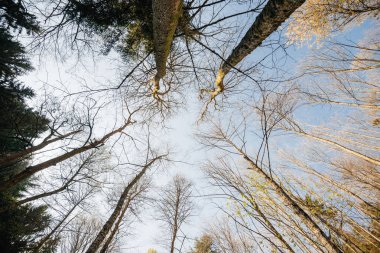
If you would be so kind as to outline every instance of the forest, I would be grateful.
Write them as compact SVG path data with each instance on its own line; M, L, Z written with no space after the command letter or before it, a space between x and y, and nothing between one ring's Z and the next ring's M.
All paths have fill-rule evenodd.
M0 253L257 253L380 253L380 0L0 0Z

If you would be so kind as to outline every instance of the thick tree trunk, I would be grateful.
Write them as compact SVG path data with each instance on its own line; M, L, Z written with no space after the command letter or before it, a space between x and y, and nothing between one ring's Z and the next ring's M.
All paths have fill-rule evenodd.
M182 12L182 0L152 0L153 18L154 52L157 72L154 78L154 82L153 95L155 96L159 89L159 83L160 79L164 77L166 73L166 64L170 49L174 36L175 30L176 30L179 18Z
M146 172L149 167L156 161L162 158L162 155L153 159L148 163L144 167L126 187L120 197L116 206L111 215L98 234L95 239L85 253L96 253L100 248L108 235L114 226L117 219L121 214L126 201L131 190L138 182Z
M218 71L218 75L215 82L215 90L210 94L214 97L224 90L223 80L225 76L229 71L254 50L288 18L293 12L305 2L305 0L269 0L250 28L240 42L234 49L225 62L224 61Z
M109 248L109 247L114 239L115 236L117 231L119 230L120 225L127 210L128 209L133 198L132 197L127 199L127 202L124 207L117 221L116 222L114 227L107 239L99 253L106 253Z
M56 157L36 165L29 166L24 170L18 174L14 176L0 185L0 192L7 190L36 173L51 166L53 166L61 162L74 156L89 150L93 148L96 148L105 143L109 138L115 134L123 131L126 127L132 123L129 119L123 126L103 136L100 140L96 140L87 145L72 150L68 152Z

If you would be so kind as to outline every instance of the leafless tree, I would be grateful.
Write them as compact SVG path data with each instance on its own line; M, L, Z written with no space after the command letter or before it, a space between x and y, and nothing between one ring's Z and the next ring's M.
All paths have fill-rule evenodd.
M213 244L213 248L218 252L225 253L249 253L255 250L254 244L251 238L247 234L243 233L241 228L232 222L226 217L225 218L216 220L214 224L211 224L210 228L207 229L206 232L212 239Z
M93 218L80 217L71 225L70 230L66 236L62 238L63 242L61 244L60 250L64 253L84 253L85 251L93 240L96 234L100 230L101 226L100 221Z
M23 180L33 175L38 172L55 165L75 156L90 150L98 148L103 145L112 137L118 134L123 134L124 129L126 128L134 123L132 116L136 111L130 113L130 114L123 124L118 128L114 129L100 137L99 139L92 138L92 125L90 122L90 132L84 141L75 147L71 147L67 148L64 152L44 161L29 166L24 170L13 176L9 179L3 182L0 187L0 191L6 190L14 186Z
M130 206L131 202L136 195L136 186L145 174L149 168L159 161L167 159L167 155L153 155L153 158L150 158L151 152L150 147L148 147L147 157L144 165L137 166L141 169L136 175L127 185L124 189L116 205L107 221L103 224L102 228L98 233L96 237L86 251L87 252L96 252L101 250L101 252L105 252L109 244L112 240L114 236L120 225L121 220L126 211ZM137 194L141 191L137 190Z
M263 178L264 182L270 186L284 206L290 209L311 232L317 239L320 243L321 247L325 247L330 252L341 252L341 251L318 224L308 213L305 209L302 208L281 185L276 181L274 177L270 176L268 172L264 168L259 166L251 156L246 152L246 141L244 137L244 130L241 136L236 128L235 130L232 124L229 129L225 130L218 124L214 124L214 131L201 135L204 144L210 147L221 149L240 156L254 173L259 175ZM236 143L237 140L241 143Z
M236 226L239 226L238 230L244 231L242 230L254 231L254 237L258 236L265 240L274 247L281 251L283 247L289 252L295 252L285 238L277 228L275 224L271 221L274 217L267 215L260 205L260 199L257 194L254 193L250 179L247 174L236 170L226 159L221 158L216 162L209 162L205 167L205 171L212 184L222 190L224 195L236 206L237 211L229 214L230 218L236 222ZM250 217L254 221L261 225L261 229L257 229L257 225L248 226ZM280 245L276 244L277 239L280 243ZM239 252L236 248L233 252ZM249 218L243 218L247 215Z
M193 202L191 198L192 190L192 185L187 179L180 175L176 175L168 185L162 189L161 196L158 200L157 209L158 207L158 215L157 219L163 223L169 233L169 249L171 253L173 253L179 249L175 246L182 225L187 222L192 213L194 206Z

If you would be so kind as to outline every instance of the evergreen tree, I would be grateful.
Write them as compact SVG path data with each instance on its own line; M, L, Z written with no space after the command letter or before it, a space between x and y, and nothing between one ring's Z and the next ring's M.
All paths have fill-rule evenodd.
M64 11L67 15L67 19L75 22L79 25L86 27L87 33L90 35L96 34L101 36L104 41L104 53L108 53L111 48L115 48L127 57L132 57L142 50L148 52L153 51L153 25L152 18L153 14L152 5L152 0L136 0L126 1L110 0L106 1L102 0L69 0L67 5ZM189 35L194 29L190 21L190 16L187 9L184 7L179 19L179 24L177 28L176 35Z
M16 1L5 0L0 3L0 98L0 156L6 156L10 153L23 150L31 146L34 139L47 130L49 121L42 115L28 106L26 100L34 95L33 90L24 86L17 78L21 75L32 69L24 48L12 35L11 29L25 30L29 32L39 30L34 16L28 13L21 1ZM7 191L0 193L0 204L1 208L0 215L0 248L2 253L32 252L51 221L51 217L47 212L47 206L43 205L36 206L32 204L28 204L20 206L16 204L26 190L32 186L30 178ZM0 168L0 182L7 180L27 167L29 161L27 159L8 166ZM55 237L44 245L41 252L52 252L58 241Z
M37 242L37 239L44 233L50 222L50 216L47 214L45 205L36 206L29 204L17 206L16 202L31 185L31 180L27 180L8 191L0 193L0 206L4 208L0 213L0 246L1 252L26 252L33 249ZM39 134L47 129L48 120L26 105L25 99L33 95L32 90L19 85L2 85L0 87L0 117L0 155L4 156L11 152L23 150L30 145L33 139L38 137ZM13 175L25 169L29 161L25 160L4 168L0 168L0 182L9 179ZM56 243L54 239L45 245L44 251L49 253Z

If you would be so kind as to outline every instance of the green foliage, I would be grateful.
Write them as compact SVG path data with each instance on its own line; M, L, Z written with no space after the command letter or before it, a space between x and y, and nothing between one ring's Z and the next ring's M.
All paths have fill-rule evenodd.
M139 51L149 52L153 50L153 28L152 17L153 13L152 6L152 0L133 0L129 1L109 0L84 0L80 1L74 0L69 0L69 4L66 10L69 19L73 20L80 25L86 26L87 33L91 35L96 34L100 35L104 41L104 47L103 52L108 53L112 48L116 48L126 58L136 56ZM181 16L177 30L175 35L191 35L193 30L190 20L190 16L186 9Z
M8 83L8 85L4 84L0 84L0 115L2 115L0 122L0 155L4 155L8 152L12 152L22 150L30 146L32 142L38 135L47 130L48 120L30 107L25 103L25 99L31 97L33 94L32 90L19 84Z
M25 50L21 43L15 40L10 32L5 28L22 28L36 30L36 26L33 15L27 14L21 2L16 4L12 1L2 1L0 7L4 12L1 16L1 21L7 21L0 26L0 115L2 116L0 120L0 156L8 152L18 151L30 146L32 140L38 136L42 132L47 130L47 126L48 121L38 113L27 106L25 99L33 97L33 90L24 86L16 79L21 75L33 69L27 57Z
M303 205L307 207L307 208L312 214L316 214L321 216L325 218L332 218L336 216L337 214L337 212L332 208L326 206L323 201L316 199L312 199L312 197L308 194L306 194L303 204Z
M17 76L23 74L28 71L32 69L31 65L29 61L25 55L25 50L23 46L18 42L13 40L11 34L4 28L0 27L0 45L1 43L0 52L0 59L1 57L0 66L0 83L8 82L12 82L13 79Z
M16 1L12 0L2 0L0 3L0 23L4 25L5 28L9 28L18 29L20 33L23 27L25 29L29 32L33 31L35 32L39 30L38 25L36 21L36 17L28 12L24 5L23 1L21 0Z
M7 252L11 253L22 252L26 252L34 248L38 241L37 239L43 235L43 233L48 226L52 218L47 214L46 209L47 207L43 205L39 206L34 206L30 204L25 205L12 207L4 211L0 212L0 247L4 253ZM15 201L15 196L19 195L22 187L18 187L19 189L10 193L4 193L0 194L0 206L6 206L10 207ZM54 239L44 250L47 252L52 252L55 246Z
M31 185L30 179L7 191L0 193L0 206L5 209L0 211L0 246L1 252L26 252L36 246L37 240L47 228L50 222L50 216L47 214L45 205L35 206L28 204L17 206L16 202ZM34 94L31 90L20 85L0 85L0 119L0 155L5 155L10 152L19 151L24 149L30 145L32 141L41 133L47 129L48 120L32 109L27 106L25 99L30 97ZM0 168L0 182L8 179L14 175L25 169L28 164L26 160L5 168ZM43 250L45 252L51 252L57 243L53 240L48 242Z
M28 204L17 206L16 202L31 185L31 181L27 180L8 191L0 193L0 206L5 209L0 211L0 246L1 252L26 252L36 246L37 240L44 232L50 223L50 216L47 214L45 205L35 206ZM0 155L5 155L10 152L22 150L29 146L33 140L41 133L47 129L48 120L26 105L25 99L33 95L31 90L20 85L12 86L7 86L1 85L0 88L0 119ZM26 160L5 168L0 168L0 182L8 179L14 175L25 169L28 164ZM42 252L51 252L57 243L55 239L48 242Z
M35 32L38 28L34 16L29 14L20 1L15 2L8 0L4 0L0 4L0 73L0 156L5 156L11 152L20 151L30 146L35 138L48 129L48 120L38 112L29 107L26 103L26 99L31 98L34 94L32 89L26 87L17 81L17 77L32 69L31 65L26 56L25 50L21 43L15 41L9 29L24 29ZM52 221L45 205L36 206L32 204L17 205L18 199L22 197L24 192L32 186L30 178L5 192L0 192L0 248L2 253L13 253L33 251L41 237ZM28 161L24 160L15 164L0 169L0 182L7 180L27 167ZM53 252L59 240L55 238L46 242L39 252Z

